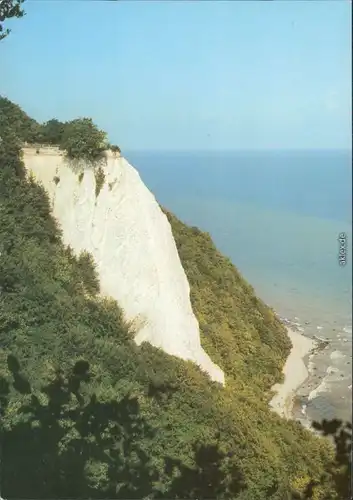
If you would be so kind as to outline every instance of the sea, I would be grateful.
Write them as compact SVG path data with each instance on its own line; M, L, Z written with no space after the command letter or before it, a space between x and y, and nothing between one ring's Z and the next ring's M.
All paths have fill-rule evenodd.
M279 151L175 152L129 151L124 154L135 167L160 204L169 209L183 221L210 233L218 249L230 258L260 297L276 311L283 321L306 336L328 340L326 347L305 359L309 370L309 378L297 392L294 408L294 418L312 420L337 418L351 421L352 415L352 151L310 151Z

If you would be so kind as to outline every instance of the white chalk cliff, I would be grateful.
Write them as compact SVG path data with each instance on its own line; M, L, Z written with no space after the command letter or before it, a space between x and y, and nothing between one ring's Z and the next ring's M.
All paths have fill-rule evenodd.
M105 182L97 198L95 193L96 183L93 167L84 166L82 179L65 160L60 152L50 148L42 150L38 155L33 148L25 148L23 158L26 168L46 188L52 202L53 213L62 227L64 244L71 246L77 254L84 250L91 253L96 263L101 287L101 293L117 300L128 321L133 321L137 332L135 340L138 345L146 341L172 355L197 363L213 380L224 384L224 375L221 369L213 363L201 346L198 322L191 308L189 284L179 257L168 219L163 213L153 195L143 183L137 171L123 158L109 153L104 167Z

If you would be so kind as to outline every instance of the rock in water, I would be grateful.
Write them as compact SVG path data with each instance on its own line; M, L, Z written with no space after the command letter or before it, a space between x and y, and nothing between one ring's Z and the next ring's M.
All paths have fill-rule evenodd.
M197 363L213 380L224 384L224 372L212 362L201 346L198 322L191 308L189 284L180 260L169 222L163 213L153 195L143 183L138 173L124 158L108 153L103 169L104 173L104 183L96 197L96 175L93 167L86 164L74 165L66 160L61 153L52 148L42 149L38 155L33 148L26 148L23 158L26 168L47 190L52 202L53 214L61 225L64 243L71 246L77 255L85 250L91 253L96 263L102 294L115 298L123 310L126 320L133 323L136 333L135 341L139 345L145 341L169 354Z

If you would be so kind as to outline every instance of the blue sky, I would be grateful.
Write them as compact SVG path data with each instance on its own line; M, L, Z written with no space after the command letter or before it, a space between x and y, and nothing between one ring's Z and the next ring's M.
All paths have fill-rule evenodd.
M7 24L14 31L0 45L2 74L0 81L0 92L19 104L29 114L40 121L55 117L65 121L80 116L91 116L97 124L108 132L110 140L121 145L123 150L286 149L351 148L351 5L347 0L331 1L218 2L136 1L115 2L33 1L25 2L26 17Z

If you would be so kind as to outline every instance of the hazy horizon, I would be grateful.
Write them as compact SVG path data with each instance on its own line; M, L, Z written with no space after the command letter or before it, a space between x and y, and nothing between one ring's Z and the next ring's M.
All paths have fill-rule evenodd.
M345 148L299 148L262 148L244 149L240 148L228 149L222 148L224 149L181 149L177 150L173 149L150 149L146 148L142 149L132 149L124 150L128 153L130 152L147 153L173 153L177 154L190 153L249 153L283 152L287 153L294 152L335 152L352 153L352 146ZM123 156L124 155L124 151L122 151Z

